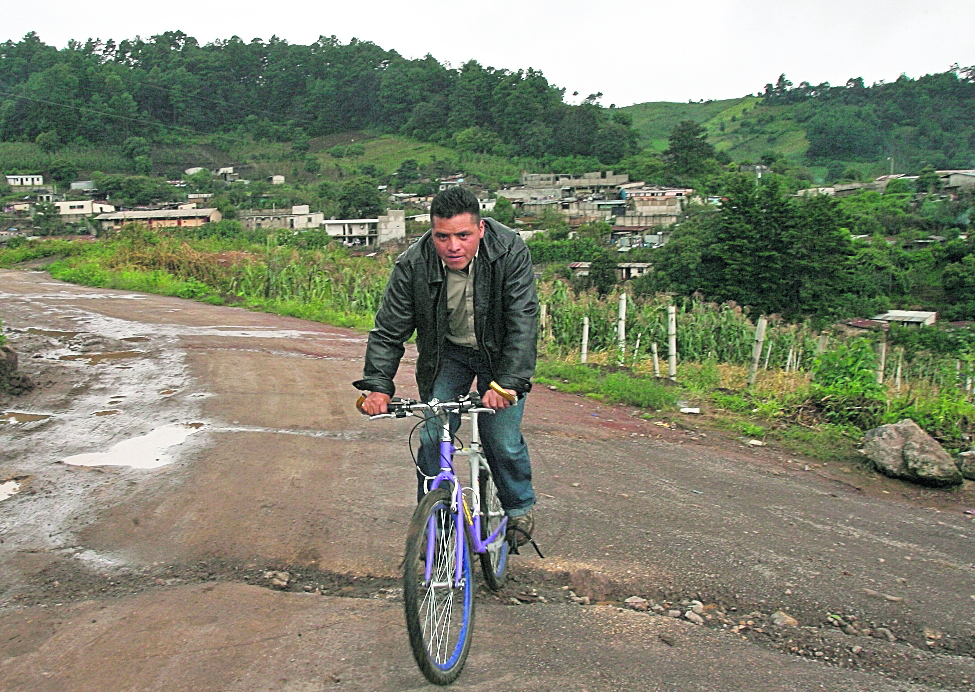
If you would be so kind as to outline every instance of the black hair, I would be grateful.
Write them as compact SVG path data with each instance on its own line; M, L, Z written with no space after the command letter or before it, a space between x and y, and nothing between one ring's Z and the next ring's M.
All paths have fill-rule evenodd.
M457 186L439 192L433 199L430 210L431 217L437 217L443 219L448 219L460 214L467 213L471 214L476 222L480 221L480 205L478 199L468 188Z

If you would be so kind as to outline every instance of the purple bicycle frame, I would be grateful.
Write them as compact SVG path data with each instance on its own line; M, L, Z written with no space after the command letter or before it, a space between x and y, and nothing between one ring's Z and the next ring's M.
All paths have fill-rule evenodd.
M498 527L485 540L481 539L481 513L471 511L463 499L460 482L453 469L453 456L457 451L452 443L449 418L445 418L440 445L440 473L433 479L430 490L445 487L451 496L451 509L458 508L454 516L456 537L455 583L461 581L463 560L466 541L461 540L467 519L471 528L470 535L473 553L480 554L487 552L488 546L496 540L500 534L506 530L507 517L504 517ZM490 409L472 409L467 412L471 415L472 435L470 447L467 453L471 459L471 485L478 482L479 462L475 468L474 459L480 460L484 458L480 450L479 435L477 416L483 412L495 413ZM434 547L436 539L436 523L430 520L427 529L426 559L424 577L426 582L431 582L434 558ZM478 509L483 500L477 488L476 493Z

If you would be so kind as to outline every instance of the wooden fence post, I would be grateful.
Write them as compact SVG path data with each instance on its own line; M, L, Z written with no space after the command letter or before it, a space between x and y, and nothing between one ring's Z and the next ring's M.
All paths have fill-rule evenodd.
M667 306L668 318L668 376L672 381L676 381L677 363L676 321L676 307L672 305Z
M753 347L752 360L748 377L748 387L753 386L757 375L757 371L763 348L767 323L765 315L759 317L758 323L756 328L755 339Z
M589 334L589 317L584 315L583 324L583 330L581 350L581 363L586 363L587 361Z
M878 345L878 349L879 361L876 376L876 380L877 384L883 384L884 378L884 372L886 361L886 341L881 341Z
M626 295L625 292L620 295L619 301L618 318L618 327L619 359L619 365L623 366L625 357L626 309Z
M638 334L635 346L631 363L631 367L635 366L638 356L640 346L642 337L642 332Z
M897 351L897 373L894 377L894 385L897 389L898 396L901 394L901 371L904 366L904 348L902 345Z
M653 368L653 373L655 378L660 378L660 371L658 353L658 346L656 342L652 342L651 345Z

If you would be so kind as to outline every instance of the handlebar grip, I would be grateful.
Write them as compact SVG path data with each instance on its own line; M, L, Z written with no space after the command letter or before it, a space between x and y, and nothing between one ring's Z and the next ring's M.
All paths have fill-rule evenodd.
M503 388L494 381L492 381L489 386L490 388L511 404L517 404L517 396L512 394Z
M370 415L365 411L363 410L362 405L366 398L366 394L360 393L355 405L358 410L364 415Z

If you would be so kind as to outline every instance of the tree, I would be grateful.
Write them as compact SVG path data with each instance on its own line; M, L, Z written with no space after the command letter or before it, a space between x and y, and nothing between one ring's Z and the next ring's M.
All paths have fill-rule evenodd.
M65 227L60 215L58 207L53 203L47 202L41 202L36 205L33 220L41 235L56 235L62 233Z
M960 261L949 265L944 270L942 276L942 284L947 298L951 303L968 302L975 302L975 255L969 254Z
M401 185L404 185L419 179L420 175L419 170L419 163L414 159L405 159L399 166L395 174Z
M61 139L55 131L45 131L35 137L35 143L46 153L52 153L61 147Z
M508 199L502 196L498 196L496 200L494 208L490 216L502 224L509 226L514 224L516 216L514 207Z
M714 148L707 140L705 128L692 120L684 120L674 127L669 137L669 147L663 154L663 159L672 173L683 179L688 179L701 174L707 170L707 161L715 158L716 152Z
M385 206L375 180L363 177L356 177L344 182L339 198L340 208L342 216L346 218L372 218L377 217L385 211Z
M605 295L611 292L614 288L617 282L617 262L611 254L609 250L603 249L592 259L589 272L589 279L592 286L595 287L600 295Z
M927 194L934 193L941 189L942 185L941 178L932 166L928 163L920 172L916 181L916 188L917 192Z
M456 148L462 151L500 155L504 155L507 151L507 147L496 133L487 129L475 126L455 133L453 137Z

